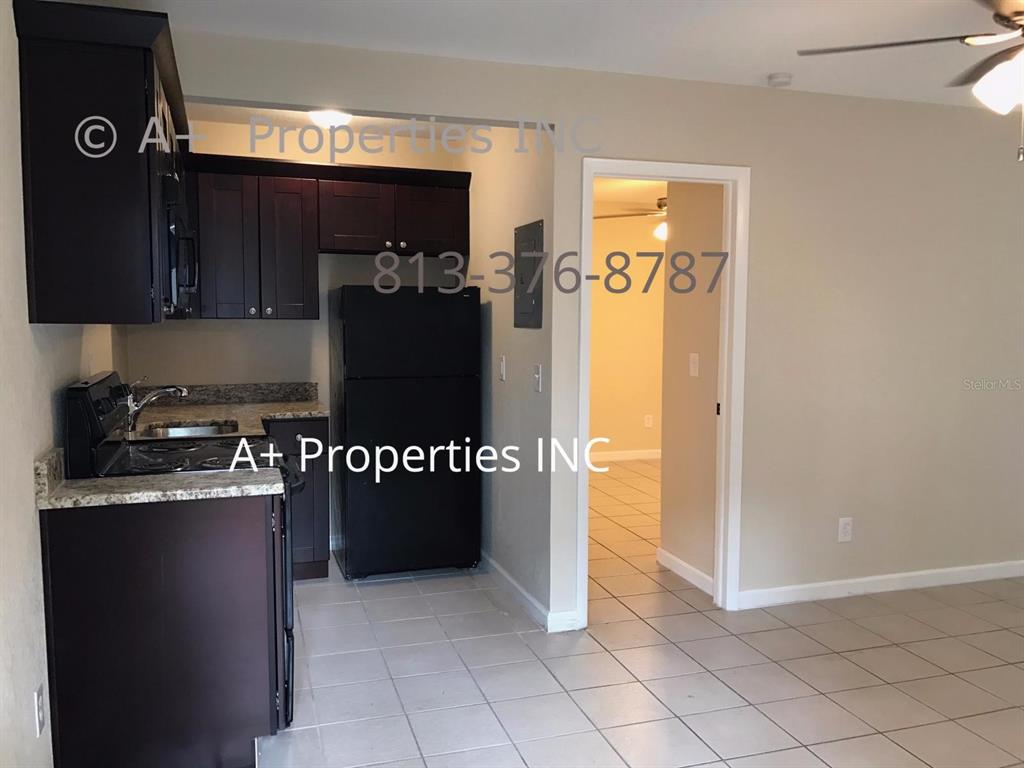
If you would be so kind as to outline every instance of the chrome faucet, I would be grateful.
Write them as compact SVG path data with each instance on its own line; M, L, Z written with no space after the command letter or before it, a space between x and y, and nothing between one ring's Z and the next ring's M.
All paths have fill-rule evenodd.
M177 385L164 387L154 390L146 395L141 400L135 401L134 384L127 400L128 410L128 432L135 431L140 412L155 401L167 397L184 398L188 396L188 391L186 387Z

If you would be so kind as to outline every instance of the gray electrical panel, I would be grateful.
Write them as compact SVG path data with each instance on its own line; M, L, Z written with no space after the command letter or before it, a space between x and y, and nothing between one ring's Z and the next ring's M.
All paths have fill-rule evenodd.
M545 260L543 253L544 244L543 219L533 222L514 229L514 272L515 276L514 297L514 328L542 328L544 278L543 271Z

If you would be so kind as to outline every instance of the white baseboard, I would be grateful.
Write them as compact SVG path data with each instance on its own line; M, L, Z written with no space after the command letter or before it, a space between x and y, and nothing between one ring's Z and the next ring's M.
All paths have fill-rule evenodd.
M693 584L702 591L710 595L714 593L713 577L703 572L663 549L658 547L656 555L657 562Z
M489 553L483 552L482 557L483 561L493 570L495 576L502 586L515 595L532 619L549 632L559 632L585 628L585 617L580 617L577 611L562 611L554 612L550 611L533 595L528 591L514 578L509 574L507 570L491 557Z
M749 609L797 602L801 602L907 589L913 589L1024 576L1024 560L906 572L832 581L767 588L740 590L738 609ZM662 562L660 549L658 560ZM668 563L662 563L674 570Z
M661 459L661 449L637 449L635 450L609 451L592 451L590 454L591 460L595 462L602 461L621 461L651 459Z

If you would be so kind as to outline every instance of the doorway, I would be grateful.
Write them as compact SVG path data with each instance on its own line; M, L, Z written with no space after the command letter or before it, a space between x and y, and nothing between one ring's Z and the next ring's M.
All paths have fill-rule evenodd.
M602 535L613 553L629 563L627 550L640 552L633 562L658 580L657 564L696 586L721 608L736 609L739 589L740 504L747 257L750 170L740 167L585 158L582 183L582 265L593 256L593 273L602 278L583 281L580 292L579 436L581 444L602 435L593 429L617 431L620 446L604 445L606 462L596 448L597 465L612 463L609 474L579 475L577 514L579 537L577 588L579 616L586 617L591 543L600 554ZM624 424L606 418L609 392L592 390L606 378L610 358L594 333L616 327L611 346L627 344L621 331L643 333L659 313L663 326L662 358L653 362L651 329L633 345L638 360ZM645 256L629 253L631 282L604 279L611 270L628 264L622 256L608 257L607 226L595 226L595 214L623 233L626 220L642 221L628 230ZM605 315L611 290L629 304L629 289L646 292L647 304L616 323ZM594 192L611 186L641 192L632 209L609 212L606 195ZM590 540L590 496L613 515L594 514L596 543ZM660 371L660 410L650 404L653 370ZM647 228L661 240L662 260L648 250ZM614 553L622 528L633 534L626 541L644 541ZM636 499L636 518L631 508L611 508L626 498ZM672 503L651 502L665 491ZM613 250L627 252L633 247L625 241ZM657 449L653 445L659 427L661 436Z

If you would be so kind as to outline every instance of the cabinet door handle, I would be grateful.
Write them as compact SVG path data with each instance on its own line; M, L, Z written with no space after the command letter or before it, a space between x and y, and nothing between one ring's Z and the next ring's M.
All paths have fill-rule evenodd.
M385 246L388 248L392 247L392 241L388 240L385 241Z
M407 247L407 243L404 241L400 241L399 245L401 248L405 248Z
M255 308L254 306L249 308L248 313L249 311L249 315L253 316L257 314L256 306Z
M265 310L265 314L268 315L272 315L273 311L272 307L266 307Z

